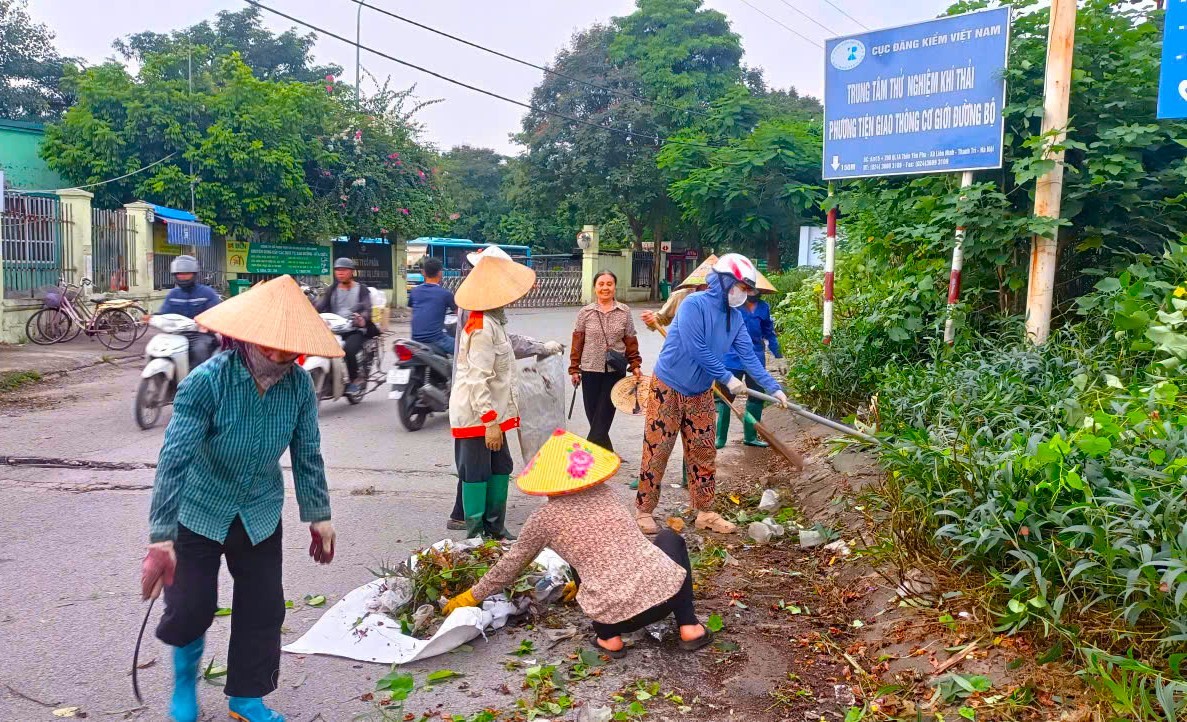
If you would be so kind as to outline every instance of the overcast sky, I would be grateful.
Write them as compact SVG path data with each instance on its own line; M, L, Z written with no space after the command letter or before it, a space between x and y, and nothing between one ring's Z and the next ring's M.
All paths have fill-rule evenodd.
M374 5L542 66L548 63L578 29L632 12L634 0L368 0ZM823 39L863 30L825 0L706 0L705 5L725 13L742 40L746 65L763 67L769 85L788 87L819 97L822 91L823 50L796 36L792 30L821 44ZM111 44L117 37L144 30L167 32L211 18L220 10L238 10L248 5L238 0L189 0L180 3L149 0L29 0L30 13L56 31L59 52L95 63L114 55ZM422 111L418 117L427 127L427 139L444 149L463 144L493 147L504 153L518 152L508 136L517 130L523 109L429 77L363 51L362 67L381 78L391 74L395 86L417 85L418 97L445 101ZM542 74L364 9L361 43L448 76L526 102ZM858 21L871 28L900 25L934 17L951 4L951 0L831 0ZM266 4L347 38L355 35L357 6L349 0L263 0ZM347 81L353 81L354 48L333 38L321 38L316 47L318 60L343 65ZM265 23L275 31L287 29L293 23L265 13ZM816 25L793 7L817 21Z

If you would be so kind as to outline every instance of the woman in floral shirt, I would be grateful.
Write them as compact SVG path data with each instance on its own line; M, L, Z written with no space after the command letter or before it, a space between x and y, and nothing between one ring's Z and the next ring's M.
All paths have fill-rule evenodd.
M459 607L478 606L481 601L509 587L546 546L568 561L576 579L566 591L592 620L599 649L618 659L627 653L621 636L674 615L679 631L681 648L692 651L711 643L711 635L699 622L694 609L691 564L683 538L666 528L651 542L641 533L631 512L616 493L601 483L613 476L621 463L619 457L569 432L557 430L516 482L523 493L548 497L548 501L528 518L516 543L473 588L457 596L444 607L447 615Z

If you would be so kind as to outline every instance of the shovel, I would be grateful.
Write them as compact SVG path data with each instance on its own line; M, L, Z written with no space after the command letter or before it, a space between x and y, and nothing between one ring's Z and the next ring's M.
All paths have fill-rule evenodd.
M753 424L756 431L770 446L783 456L798 470L804 470L804 459L801 454L779 439L760 422L742 408L734 406L715 384L712 388L715 395L729 407L736 417L747 423ZM656 329L662 336L667 337L666 329L661 326ZM766 397L762 400L775 401L770 397ZM781 405L777 400L776 404Z

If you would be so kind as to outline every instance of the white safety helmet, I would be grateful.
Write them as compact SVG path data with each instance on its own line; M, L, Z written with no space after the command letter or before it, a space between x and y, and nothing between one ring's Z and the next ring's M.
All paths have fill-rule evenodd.
M742 254L734 253L728 253L721 256L713 266L713 271L725 276L732 277L737 282L744 283L753 289L757 288L758 280L758 270L751 260Z

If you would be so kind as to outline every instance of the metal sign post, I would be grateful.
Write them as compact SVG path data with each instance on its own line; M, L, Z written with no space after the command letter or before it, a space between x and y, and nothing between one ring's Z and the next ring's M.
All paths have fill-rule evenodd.
M971 170L1001 168L1003 156L1005 78L1011 10L1005 7L947 17L902 27L883 29L826 41L823 178L830 181L847 179L942 172L963 172L962 187L972 184ZM831 338L832 303L831 250L835 242L835 212L830 212L826 252L825 341ZM950 309L958 302L964 228L957 228L949 293ZM944 333L947 340L954 332L950 316Z

